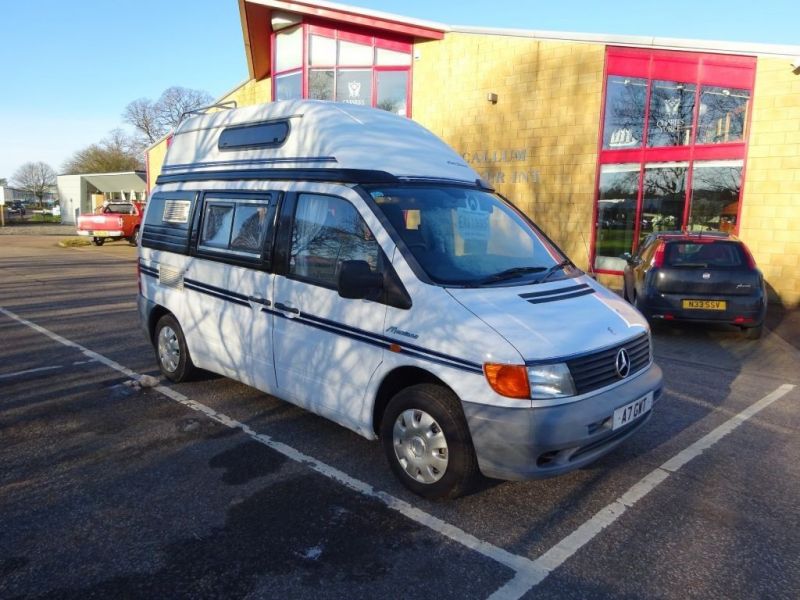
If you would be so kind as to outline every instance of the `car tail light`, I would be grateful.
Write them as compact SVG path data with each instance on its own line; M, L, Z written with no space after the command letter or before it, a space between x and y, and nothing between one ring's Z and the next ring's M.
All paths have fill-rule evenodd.
M662 240L657 247L651 262L651 266L658 268L663 266L665 250L665 244Z
M123 227L124 223L124 221L122 217L119 217L118 220L118 225L121 229Z
M734 324L738 324L751 323L755 321L755 319L751 317L738 316L734 318L733 322Z

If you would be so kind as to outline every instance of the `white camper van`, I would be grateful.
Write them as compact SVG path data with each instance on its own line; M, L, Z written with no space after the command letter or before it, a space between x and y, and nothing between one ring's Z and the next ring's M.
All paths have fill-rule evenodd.
M186 119L176 131L146 211L139 258L141 320L166 378L180 383L197 367L230 377L326 417L370 439L380 439L393 472L410 490L427 497L454 497L466 491L478 474L505 479L544 478L582 467L614 448L646 422L662 390L662 373L653 362L649 326L636 310L582 272L525 215L489 188L458 154L416 122L379 110L320 101L289 101L199 115Z

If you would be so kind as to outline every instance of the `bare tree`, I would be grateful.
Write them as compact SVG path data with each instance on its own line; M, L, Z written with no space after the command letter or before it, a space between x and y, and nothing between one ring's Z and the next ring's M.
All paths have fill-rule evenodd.
M170 130L176 128L185 113L207 105L213 103L213 97L205 91L174 86L165 90L161 95L158 100L154 102L146 98L141 98L128 104L123 112L122 118L144 136L148 143L153 143Z
M129 103L125 108L122 116L123 120L131 125L144 136L148 143L152 143L158 140L166 132L159 119L157 104L146 98L140 98Z
M207 92L200 90L195 90L177 86L173 86L163 92L156 104L158 109L159 121L166 129L176 128L185 113L207 105L213 103L213 97Z
M144 168L143 158L144 144L136 138L126 134L122 129L115 129L110 132L108 136L99 142L77 151L73 156L64 163L63 170L67 174L123 172L127 171L140 170Z
M27 192L35 196L41 204L45 195L56 183L56 174L52 167L46 163L42 162L30 162L24 164L16 170L12 178L12 182L14 186Z

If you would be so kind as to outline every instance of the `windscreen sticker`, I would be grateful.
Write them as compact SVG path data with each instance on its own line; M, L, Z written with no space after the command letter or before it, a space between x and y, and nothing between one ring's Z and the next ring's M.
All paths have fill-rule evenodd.
M490 213L486 211L481 210L479 199L475 196L471 195L466 197L466 207L461 207L457 208L457 225L458 231L463 240L467 240L488 241L490 229L489 225Z

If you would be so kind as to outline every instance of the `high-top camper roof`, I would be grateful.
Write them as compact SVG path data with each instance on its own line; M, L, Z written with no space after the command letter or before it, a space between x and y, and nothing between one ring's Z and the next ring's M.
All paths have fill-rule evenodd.
M381 110L347 104L310 100L276 102L194 116L187 119L176 129L157 183L192 180L225 179L305 179L360 182L389 182L401 179L437 180L482 185L477 174L455 151L426 129L412 120Z

